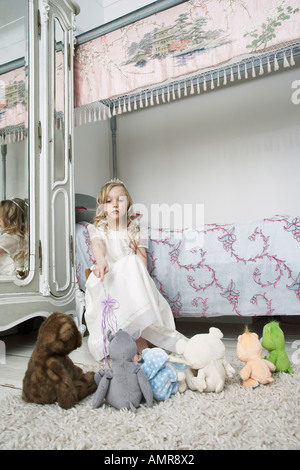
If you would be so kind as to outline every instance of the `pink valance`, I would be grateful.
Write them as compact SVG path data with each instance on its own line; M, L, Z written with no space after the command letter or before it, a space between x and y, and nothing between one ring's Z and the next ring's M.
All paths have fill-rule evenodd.
M24 66L18 67L7 72L0 74L0 143L9 143L23 140L28 134L28 87L29 77ZM56 128L63 128L64 124L64 98L65 94L64 87L64 57L61 51L56 51L55 96L55 124Z
M28 131L28 76L26 75L24 67L21 67L0 75L0 143L6 143L12 141L16 141L23 140Z
M238 78L259 75L278 69L281 63L286 67L294 64L293 51L299 51L300 35L300 15L299 0L233 0L229 1L211 0L190 0L177 6L155 14L80 45L76 48L74 66L75 88L75 108L79 108L79 121L89 119L99 119L141 107L179 98L189 93L199 93L208 86L212 88L233 79L233 73L237 74Z

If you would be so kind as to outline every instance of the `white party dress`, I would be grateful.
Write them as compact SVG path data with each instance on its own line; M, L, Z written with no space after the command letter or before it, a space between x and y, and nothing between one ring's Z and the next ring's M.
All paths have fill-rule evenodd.
M24 259L17 261L18 256L22 251L22 241L21 237L15 234L7 234L6 232L2 232L0 236L0 246L1 250L0 257L0 276L12 276L16 274L17 269L21 269Z
M86 285L86 309L85 316L87 327L89 332L88 345L91 353L96 360L101 360L105 355L104 326L102 317L104 306L102 302L109 296L117 302L113 311L116 321L115 330L120 328L131 334L137 330L141 330L141 336L155 346L174 352L176 343L183 336L176 330L173 315L169 304L157 289L143 262L133 251L130 247L130 241L127 230L122 231L106 230L101 227L90 224L88 228L90 239L99 237L104 242L106 249L106 257L109 267L109 272L105 275L103 283L93 272L89 275ZM147 237L143 236L141 231L137 241L137 246L147 248Z

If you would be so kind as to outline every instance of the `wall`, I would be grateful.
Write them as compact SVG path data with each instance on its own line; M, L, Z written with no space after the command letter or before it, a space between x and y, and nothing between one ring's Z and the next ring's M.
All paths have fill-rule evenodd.
M111 142L110 125L109 121L99 121L101 122L90 123L75 127L74 138L75 166L74 165L75 181L75 192L85 194L96 197L102 185L110 179L110 148Z
M28 185L28 140L26 137L24 140L17 142L12 142L7 144L6 167L6 199L10 199L15 197L24 198L28 198L28 194L29 190ZM3 165L2 154L0 153L1 162L0 167L0 177L1 199L3 194L2 181L2 175Z
M149 206L154 203L172 203L204 204L205 223L228 223L240 221L249 221L278 214L300 215L300 186L299 182L300 166L300 105L293 105L291 99L291 83L299 77L299 69L295 68L285 72L235 85L164 105L117 117L117 146L119 177L126 182L134 200Z
M118 176L126 182L135 202L146 204L150 211L151 204L204 204L205 223L227 223L253 220L278 214L299 215L300 187L299 183L300 165L300 125L299 112L300 106L291 103L292 81L299 79L299 68L293 68L286 71L239 83L178 101L117 116L117 138ZM82 192L95 196L101 185L110 178L108 157L110 142L109 124L105 121L77 127L75 131L75 192Z

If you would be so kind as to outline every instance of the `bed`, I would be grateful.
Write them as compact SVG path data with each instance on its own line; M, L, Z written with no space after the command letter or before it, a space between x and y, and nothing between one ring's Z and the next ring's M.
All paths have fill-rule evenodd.
M169 303L175 318L186 317L251 316L300 315L300 217L276 215L270 218L252 222L221 225L213 224L187 231L149 228L148 268L150 274L159 290ZM91 252L87 228L88 222L78 222L76 226L76 272L78 285L81 292L85 292L85 269L93 265L93 257Z
M219 2L215 0L204 2L174 0L155 2L150 10L138 11L132 16L99 28L78 38L74 58L75 109L76 125L110 119L111 132L112 176L118 177L116 146L116 120L118 116L181 99L223 87L235 81L257 78L295 65L294 58L300 55L299 31L300 11L296 0L272 9L271 19L268 0L248 3L246 8L243 2ZM169 303L176 318L187 317L249 316L300 315L300 218L295 215L276 216L248 223L212 224L186 231L167 228L149 228L148 270L159 290ZM85 287L85 271L93 262L86 222L82 217L76 225L76 270L79 289L84 295ZM266 23L277 18L285 18L276 25L276 34L265 36Z

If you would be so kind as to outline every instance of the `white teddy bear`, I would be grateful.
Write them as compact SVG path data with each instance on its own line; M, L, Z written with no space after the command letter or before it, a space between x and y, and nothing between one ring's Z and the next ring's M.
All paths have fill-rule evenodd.
M209 392L221 392L224 387L226 376L232 377L235 371L225 358L225 347L221 339L223 335L219 328L211 327L208 334L198 334L194 336L187 341L183 339L179 340L176 345L176 349L177 353L183 355L185 363L189 365L190 369L186 370L186 381L188 386L191 390L195 390Z

